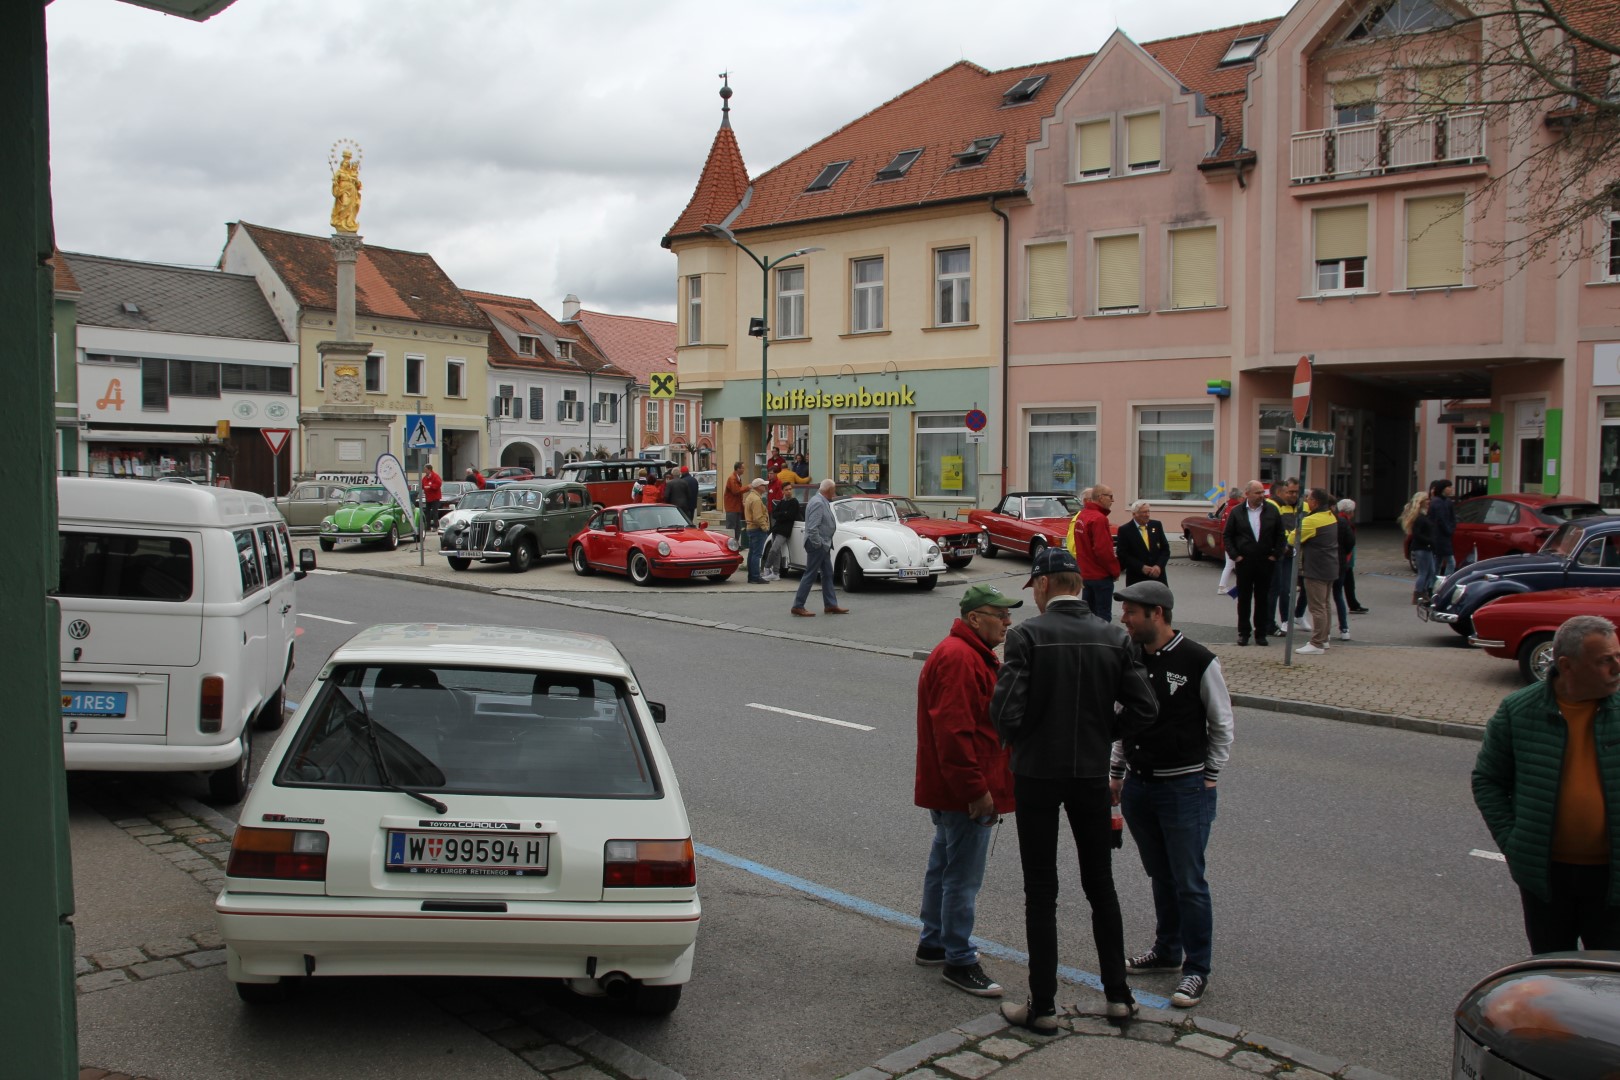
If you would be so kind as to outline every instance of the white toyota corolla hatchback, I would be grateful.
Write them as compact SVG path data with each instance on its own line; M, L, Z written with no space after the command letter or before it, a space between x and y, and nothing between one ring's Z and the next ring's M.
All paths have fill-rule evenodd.
M637 1010L660 1015L673 1010L691 973L700 912L690 827L673 768L656 729L664 707L648 701L629 664L608 640L589 635L518 628L421 624L375 626L358 634L333 654L269 755L243 809L216 911L227 948L229 976L246 1002L275 998L288 976L435 975L557 978L583 994L624 997Z

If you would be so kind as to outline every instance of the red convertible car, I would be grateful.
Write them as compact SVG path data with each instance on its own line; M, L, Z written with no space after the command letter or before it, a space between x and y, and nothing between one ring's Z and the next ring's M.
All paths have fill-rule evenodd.
M600 509L569 543L569 557L576 573L587 576L599 570L627 574L637 585L650 585L654 578L685 580L696 579L726 580L737 570L742 558L737 541L724 533L708 530L706 523L693 527L678 508L667 503L617 505Z
M1537 552L1548 537L1564 522L1577 518L1604 514L1602 506L1587 499L1531 493L1501 493L1460 500L1455 504L1456 530L1453 541L1453 551L1459 564L1507 555ZM1404 549L1410 563L1409 537Z
M1188 557L1194 561L1206 558L1221 560L1225 558L1224 541L1224 529L1231 508L1243 502L1242 498L1228 501L1210 512L1184 517L1181 522L1181 531L1187 546Z
M928 516L908 497L885 495L863 495L859 496L889 503L902 523L923 538L937 544L947 566L958 569L967 567L979 550L979 539L983 534L983 527L970 527L957 520Z
M1026 555L1032 559L1039 551L1049 546L1062 547L1065 543L1070 521L1082 508L1077 495L1064 492L1016 492L1007 494L993 510L974 509L967 513L967 522L978 529L978 553L992 559L1003 549Z
M1489 602L1473 613L1470 643L1485 650L1490 655L1518 661L1520 672L1527 683L1544 679L1552 664L1552 641L1554 633L1563 622L1576 615L1596 615L1620 625L1620 588L1568 588L1508 595Z

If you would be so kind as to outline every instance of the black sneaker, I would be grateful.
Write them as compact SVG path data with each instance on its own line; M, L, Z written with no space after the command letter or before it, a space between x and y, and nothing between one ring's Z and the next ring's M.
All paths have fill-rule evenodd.
M1190 1008L1199 1004L1207 987L1207 978L1196 974L1187 974L1179 981L1170 999L1172 1005L1179 1008Z
M920 966L939 966L944 964L946 960L946 951L943 947L918 945L915 956L915 963Z
M1126 965L1127 972L1131 974L1180 973L1183 963L1179 958L1172 960L1160 954L1154 948L1129 958Z
M1001 1015L1011 1024L1045 1035L1055 1034L1059 1029L1054 1007L1038 1012L1030 1001L1023 1004L1003 1003L1000 1008Z
M987 976L978 962L969 965L961 966L945 965L942 972L942 978L947 982L970 994L981 997L1000 997L1003 993L1003 988Z

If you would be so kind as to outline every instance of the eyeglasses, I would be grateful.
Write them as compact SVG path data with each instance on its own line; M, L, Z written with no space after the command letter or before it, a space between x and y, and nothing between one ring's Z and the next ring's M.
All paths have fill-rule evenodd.
M986 608L976 609L968 614L976 614L989 615L1005 622L1011 622L1013 618L1009 609L996 607L998 608Z

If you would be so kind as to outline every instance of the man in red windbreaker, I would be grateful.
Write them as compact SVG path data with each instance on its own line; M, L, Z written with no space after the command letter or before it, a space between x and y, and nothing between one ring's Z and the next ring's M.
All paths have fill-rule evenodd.
M929 811L935 830L925 876L920 916L922 929L914 960L921 966L943 966L943 980L981 998L1002 996L1002 987L985 975L971 940L977 895L983 880L993 826L1014 807L1009 757L989 719L989 706L1000 664L992 650L1005 639L1012 609L1023 605L988 584L969 587L959 604L960 615L944 640L931 651L919 677L917 717L918 737L914 802Z
M1082 510L1071 524L1067 545L1078 564L1082 580L1081 598L1096 617L1106 622L1111 622L1114 584L1121 570L1108 520L1114 497L1110 487L1099 484L1093 487L1091 497L1085 501Z

